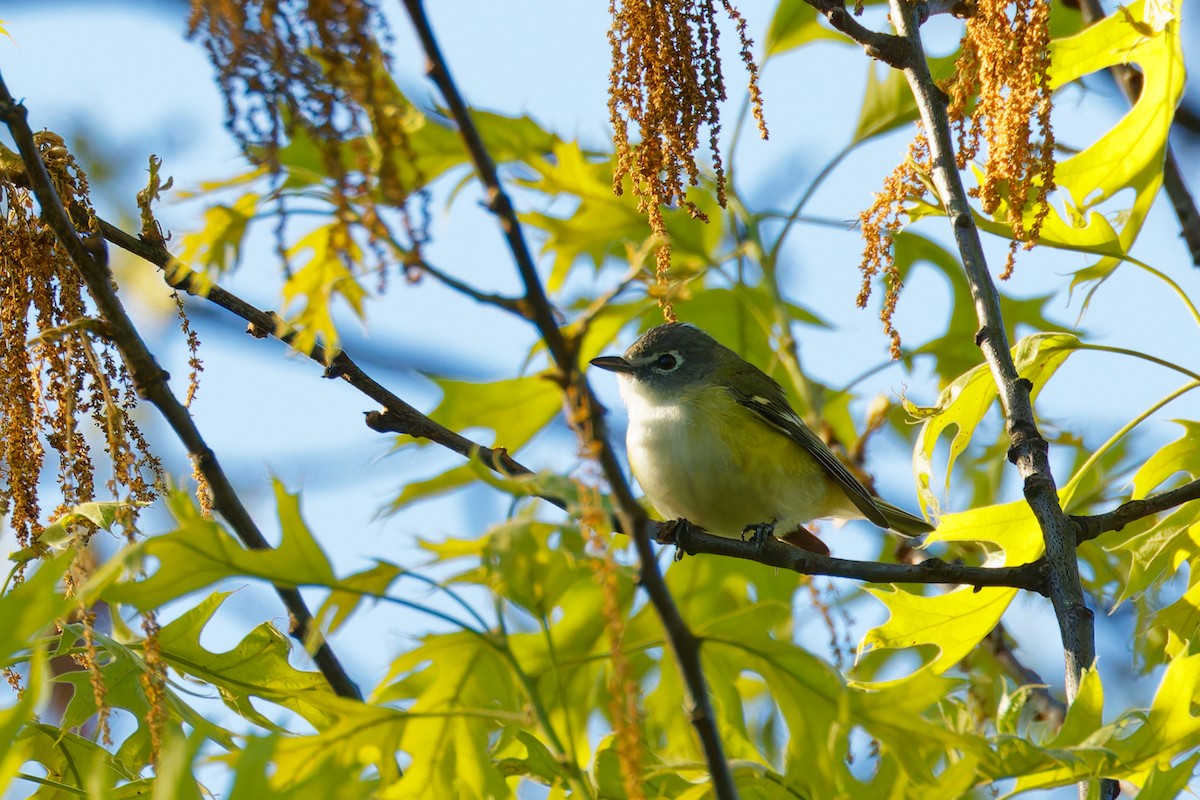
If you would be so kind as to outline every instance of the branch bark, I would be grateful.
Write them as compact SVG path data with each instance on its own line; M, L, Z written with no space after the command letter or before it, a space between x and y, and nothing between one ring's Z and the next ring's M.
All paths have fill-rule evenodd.
M489 209L496 215L525 288L525 296L535 324L559 373L558 378L565 392L569 416L584 446L595 456L615 498L621 524L632 535L639 558L639 578L658 614L684 679L690 718L700 740L716 797L722 800L732 800L738 796L730 765L726 759L701 664L699 642L687 626L667 588L655 557L645 512L635 500L606 434L603 410L577 366L577 341L568 341L559 328L511 202L500 183L495 166L444 59L420 0L403 0L427 58L427 73L444 98L487 194Z
M769 566L791 570L803 574L857 579L874 583L899 583L959 585L971 586L977 589L984 587L1014 587L1047 595L1046 566L1043 561L1009 567L975 567L929 558L913 564L856 561L821 555L798 548L771 537L760 543L712 535L682 520L660 524L660 543L676 545L687 554L706 553L750 560Z
M39 203L43 217L83 278L102 318L128 369L138 395L156 407L197 464L212 490L214 506L245 545L252 549L270 549L269 544L242 503L220 465L215 454L207 445L187 410L170 390L167 374L156 362L119 300L106 267L94 258L84 244L54 188L37 148L24 106L15 100L0 76L0 120L6 124L20 152L29 184ZM290 634L307 647L316 642L312 655L318 668L337 695L361 700L362 696L329 645L314 628L312 616L298 589L275 586L276 591L290 613Z
M1084 671L1092 667L1095 660L1094 615L1085 603L1075 552L1077 530L1073 520L1062 511L1048 459L1048 446L1037 427L1030 398L1032 384L1017 373L1000 307L999 295L988 269L961 177L957 169L945 98L931 77L920 37L918 11L904 0L889 0L890 18L899 35L909 42L914 58L902 69L916 100L933 161L933 184L950 220L974 302L979 328L976 338L996 383L1010 439L1008 457L1024 480L1024 494L1042 530L1046 551L1048 589L1059 626L1064 650L1066 691L1069 702L1077 696ZM1116 782L1101 781L1100 797L1116 797ZM1090 784L1085 782L1079 786L1080 798L1087 798Z
M1175 489L1155 494L1142 499L1128 501L1112 511L1092 516L1077 516L1073 518L1077 528L1077 542L1081 543L1093 539L1106 532L1120 530L1126 525L1137 520L1154 515L1193 500L1200 499L1200 480L1194 480Z

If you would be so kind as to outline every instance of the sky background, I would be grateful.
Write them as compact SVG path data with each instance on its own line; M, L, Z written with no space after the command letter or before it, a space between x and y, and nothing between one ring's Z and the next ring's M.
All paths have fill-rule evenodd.
M364 568L377 556L409 565L427 562L416 541L477 533L504 513L507 501L480 490L428 502L398 516L381 513L404 484L457 463L457 457L430 447L389 456L393 441L366 428L361 416L372 404L341 381L323 381L315 364L289 355L280 343L252 339L216 308L189 303L207 365L192 413L269 538L275 534L271 475L301 494L306 519L342 573ZM13 95L25 99L32 127L56 130L85 159L100 215L133 231L134 194L144 181L147 155L157 153L180 189L242 171L238 150L222 126L223 108L205 52L183 38L187 5L174 2L4 2L0 13L15 42L0 40L0 69ZM435 30L468 103L481 108L531 116L550 131L597 148L608 146L608 3L441 1L428 3ZM475 380L517 374L534 335L525 323L463 301L429 280L411 287L395 279L388 294L368 304L370 333L348 320L345 347L378 379L411 404L429 411L439 394L421 370ZM736 163L736 180L744 195L785 210L853 132L868 63L857 49L830 42L773 60L762 76L771 142L745 136ZM830 330L797 327L803 361L814 378L840 387L887 357L875 312L854 309L861 241L848 227L799 226L785 249L784 284L789 296L835 323ZM1038 402L1041 418L1066 425L1097 446L1126 421L1181 382L1161 371L1122 362L1104 370L1100 354L1073 356ZM1124 268L1100 291L1082 324L1097 342L1146 351L1195 368L1197 330L1165 288L1134 269ZM445 191L437 195L430 261L491 291L516 292L518 281L498 231L472 189L447 206ZM124 297L134 307L149 345L182 389L187 355L156 269L113 254ZM850 221L903 154L909 130L867 144L833 173L809 207L824 217ZM360 615L335 643L353 675L368 687L380 679L391 657L431 625L389 610ZM1126 108L1106 80L1060 94L1054 125L1062 143L1083 145ZM1005 620L1021 641L1020 657L1060 688L1062 665L1054 617L1047 603L1022 599ZM1129 674L1131 620L1100 612L1097 644L1113 709L1131 697L1145 703L1156 682ZM896 320L908 343L920 343L945 327L948 293L943 279L927 266L913 273ZM1142 236L1139 255L1200 298L1200 272L1190 266L1173 214L1160 198ZM264 617L285 622L277 600L267 587L244 585L230 600L204 642L214 650L231 645ZM239 271L221 284L263 308L277 308L279 278L267 234L252 240ZM1025 297L1057 290L1065 274L1091 263L1082 255L1043 251L1022 255L1007 291ZM903 506L916 507L907 446L881 438L869 452L881 494ZM404 18L393 13L397 80L413 100L428 106L432 96ZM936 398L937 383L919 369L909 378L892 366L869 379L862 409L873 394L906 394L924 404ZM520 455L532 467L566 467L576 458L573 437L559 424ZM1167 408L1142 436L1154 448L1178 436L1170 418L1200 419L1200 401L1190 396ZM201 204L170 199L159 210L160 221L177 236L200 225ZM143 422L176 477L189 472L181 449L148 408ZM835 535L835 555L865 556L877 531L853 525ZM960 33L959 22L938 17L926 29L931 53L949 52ZM761 43L773 4L756 0L738 5ZM1193 141L1178 140L1185 178L1200 185L1200 152ZM625 423L610 375L594 379L619 428ZM1060 295L1050 302L1051 317L1072 326L1081 308ZM800 625L816 653L825 653L825 630L816 621ZM726 74L731 86L741 86L731 36L726 36ZM883 620L879 608L863 605L854 614L861 629ZM1006 242L988 242L992 263L1001 263ZM920 229L945 241L936 220ZM151 533L167 523L151 516L144 527ZM742 96L732 91L731 121ZM882 17L868 13L868 23L881 29ZM1191 24L1184 41L1198 40Z

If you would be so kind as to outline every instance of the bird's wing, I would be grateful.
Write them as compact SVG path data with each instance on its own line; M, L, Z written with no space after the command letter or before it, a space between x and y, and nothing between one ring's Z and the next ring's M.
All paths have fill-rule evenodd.
M731 390L736 402L751 410L771 426L782 432L810 453L843 490L846 495L868 520L885 529L889 527L888 521L868 491L827 446L799 417L782 397L773 397L756 394L752 395Z

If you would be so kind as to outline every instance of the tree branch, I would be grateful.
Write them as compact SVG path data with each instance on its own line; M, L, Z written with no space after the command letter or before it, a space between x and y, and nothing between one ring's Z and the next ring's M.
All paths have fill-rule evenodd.
M1081 543L1093 539L1106 532L1121 530L1125 525L1193 500L1200 499L1200 480L1194 480L1175 489L1152 495L1146 498L1128 501L1114 510L1097 515L1073 517L1077 530L1077 542Z
M1024 481L1024 494L1042 530L1046 551L1048 587L1064 645L1067 698L1072 702L1077 695L1083 673L1095 662L1094 615L1085 602L1075 553L1076 529L1073 520L1062 511L1048 460L1048 446L1037 427L1030 398L1032 383L1017 374L1000 307L999 296L988 269L961 177L957 169L945 98L933 81L923 52L916 9L904 0L889 0L891 22L917 55L903 71L916 100L933 162L933 184L950 221L974 301L979 328L976 338L997 386L1011 444L1008 455ZM1115 797L1116 783L1102 780L1100 793L1103 798ZM1080 783L1080 797L1087 797L1088 783Z
M1014 587L1046 595L1047 591L1045 564L1041 561L1010 567L978 567L946 562L935 558L925 559L915 564L856 561L821 555L795 547L772 537L761 543L717 536L706 532L682 519L668 523L660 523L658 541L664 544L674 544L689 555L705 553L749 560L773 567L791 570L801 574L849 578L880 584L896 583L966 585L977 589L985 587Z
M117 295L107 268L89 252L53 186L28 124L26 108L14 99L0 76L0 118L8 127L21 155L29 184L40 205L42 215L84 280L113 341L121 353L138 395L156 407L196 462L212 493L214 506L248 548L261 550L271 548L244 506L186 409L169 389L167 373L158 365L125 311ZM276 591L289 611L291 634L307 647L315 641L314 661L336 694L362 700L362 695L328 644L314 627L312 617L298 589L276 586Z
M525 297L533 314L533 320L552 357L565 392L570 419L586 448L595 455L615 498L621 525L632 534L640 563L640 580L660 618L686 685L691 720L701 742L716 797L720 800L732 800L738 795L719 735L700 660L699 642L687 626L667 588L657 564L644 510L635 500L607 437L602 408L577 365L577 340L569 342L558 327L510 199L499 182L497 171L442 55L420 0L403 0L426 55L428 75L437 86L454 119L487 194L489 208L497 217L525 287Z
M418 260L411 265L418 271L429 275L442 284L480 303L497 307L530 320L531 315L526 303L520 298L508 297L492 293L484 292L444 272L423 260Z
M897 69L902 69L913 59L913 51L909 44L903 37L877 32L863 26L847 9L841 0L804 0L825 17L833 28L843 33L862 46L866 54Z

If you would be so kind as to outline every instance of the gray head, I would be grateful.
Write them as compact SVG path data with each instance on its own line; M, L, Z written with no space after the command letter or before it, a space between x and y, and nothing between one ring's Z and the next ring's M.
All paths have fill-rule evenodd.
M688 323L667 323L651 329L644 334L621 356L606 356L594 359L590 363L594 366L617 373L637 386L642 392L656 394L660 392L675 394L697 386L711 385L712 377L721 362L731 357L740 362L738 357L702 330Z

